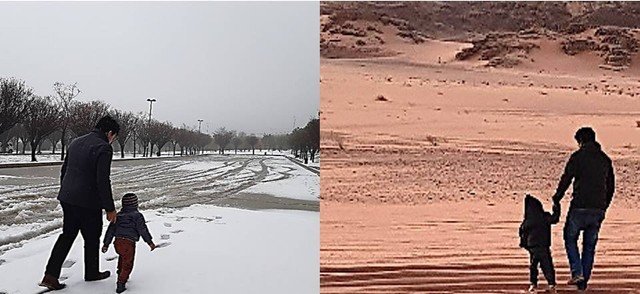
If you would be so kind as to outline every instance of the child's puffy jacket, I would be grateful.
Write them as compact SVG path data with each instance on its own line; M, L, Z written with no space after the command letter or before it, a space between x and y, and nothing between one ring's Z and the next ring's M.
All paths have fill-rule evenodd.
M108 227L104 240L104 246L108 246L112 241L114 237L123 238L136 242L139 240L140 236L142 236L143 240L148 244L152 242L152 237L149 232L143 215L136 208L130 207L123 207L117 215L116 223L111 223Z

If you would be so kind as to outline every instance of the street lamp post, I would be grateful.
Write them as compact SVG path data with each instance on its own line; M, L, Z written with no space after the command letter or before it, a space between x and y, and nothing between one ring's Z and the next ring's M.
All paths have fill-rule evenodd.
M201 124L203 120L204 119L198 119L199 124L198 131L200 134L201 132ZM199 152L201 152L202 155L203 153L203 149Z
M152 113L152 106L153 102L156 102L156 99L152 98L148 98L147 100L150 104L149 114L148 129L149 130L150 130ZM149 157L152 157L152 149L151 140L149 143ZM150 135L149 133L148 135Z

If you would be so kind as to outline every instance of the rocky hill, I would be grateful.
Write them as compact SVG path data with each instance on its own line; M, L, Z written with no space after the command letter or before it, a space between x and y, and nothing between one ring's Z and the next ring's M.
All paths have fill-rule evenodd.
M569 56L588 51L593 52L602 58L602 68L622 70L631 65L632 57L637 53L640 36L640 2L321 2L321 55L328 58L388 56L395 53L384 50L384 31L391 27L397 36L413 43L420 43L427 39L450 40L473 43L473 47L458 53L457 60L471 59L488 60L487 66L512 66L527 58L528 53L538 47L536 39L545 38L558 40L562 50ZM350 35L347 42L341 36Z

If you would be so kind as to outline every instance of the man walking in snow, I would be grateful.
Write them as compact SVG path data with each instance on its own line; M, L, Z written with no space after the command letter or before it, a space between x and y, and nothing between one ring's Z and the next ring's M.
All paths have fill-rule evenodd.
M88 134L75 139L69 146L68 153L61 170L61 187L57 198L60 202L63 212L63 231L56 241L47 264L44 278L39 285L52 290L64 289L65 284L59 283L62 265L67 256L78 233L82 234L84 241L84 281L95 281L105 279L111 275L109 271L99 272L99 263L100 238L102 231L102 208L106 211L106 219L112 223L116 221L116 214L112 194L110 179L110 170L113 151L111 145L115 140L120 128L119 124L109 116L105 116L98 121L94 130Z

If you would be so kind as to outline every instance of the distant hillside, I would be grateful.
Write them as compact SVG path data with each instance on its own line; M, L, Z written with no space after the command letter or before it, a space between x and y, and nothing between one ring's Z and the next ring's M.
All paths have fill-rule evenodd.
M457 56L458 60L474 59L490 61L488 66L512 66L528 58L527 54L538 47L537 39L544 38L559 40L558 45L568 56L590 51L601 57L603 69L623 70L631 65L640 43L640 2L321 2L321 55L327 58L344 58L389 56L395 54L384 47L390 26L396 36L414 43L421 43L428 39L449 40L473 43L474 47L461 52Z
M482 34L495 31L504 32L514 32L534 28L542 28L557 32L574 32L602 26L620 26L634 28L640 28L640 2L321 2L321 15L333 15L333 20L338 24L351 20L383 21L385 19L396 19L406 21L406 29L415 30L432 38L442 39L468 34Z

